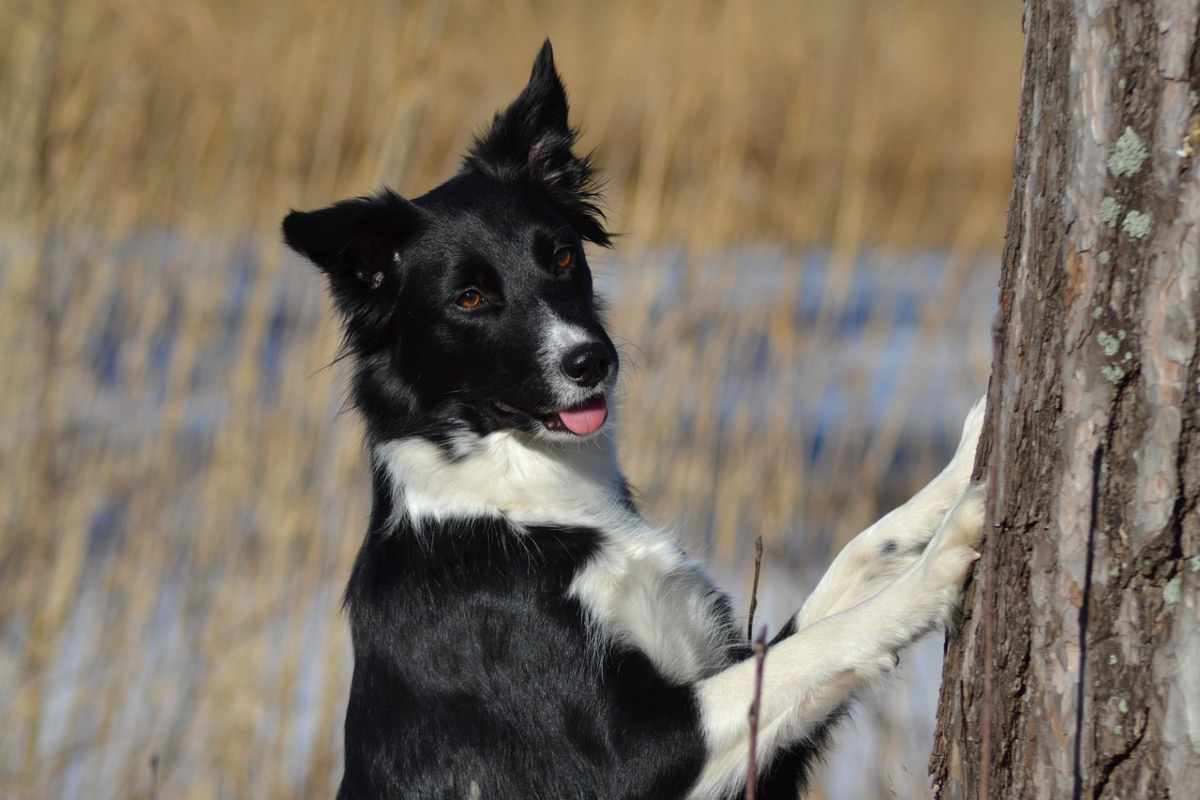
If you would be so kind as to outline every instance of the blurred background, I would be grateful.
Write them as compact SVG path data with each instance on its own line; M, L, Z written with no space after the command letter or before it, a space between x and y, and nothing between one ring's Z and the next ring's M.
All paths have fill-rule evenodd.
M190 0L0 0L0 519L0 798L328 798L336 785L351 654L339 597L364 528L369 492L359 420L343 411L346 370L333 362L339 337L316 271L283 251L276 228L283 214L388 185L416 195L452 173L468 140L521 88L541 39L551 36L584 138L607 176L610 221L623 234L614 250L591 255L624 359L620 442L626 467L651 520L673 526L746 606L755 536L766 542L760 618L778 628L844 541L933 476L953 448L964 411L985 386L1011 165L1021 50L1020 3L989 0L731 0L597 3L524 1L447 3ZM940 637L912 651L889 688L865 699L820 775L818 798L922 797L941 657Z

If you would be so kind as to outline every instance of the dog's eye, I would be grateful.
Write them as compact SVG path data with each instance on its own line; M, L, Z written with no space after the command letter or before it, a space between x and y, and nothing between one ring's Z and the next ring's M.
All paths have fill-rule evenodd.
M464 291L455 299L455 304L459 307L466 310L473 310L480 307L484 302L484 298L481 292L476 289L472 288Z
M568 270L573 264L573 252L571 248L567 247L561 247L555 251L554 256L555 266L557 271L562 272Z

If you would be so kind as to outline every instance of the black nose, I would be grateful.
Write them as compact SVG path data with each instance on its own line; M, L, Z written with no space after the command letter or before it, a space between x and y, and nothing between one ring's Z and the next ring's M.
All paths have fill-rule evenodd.
M607 348L599 342L592 342L575 347L565 355L561 363L562 372L572 381L583 387L593 387L607 377L611 364L611 359Z

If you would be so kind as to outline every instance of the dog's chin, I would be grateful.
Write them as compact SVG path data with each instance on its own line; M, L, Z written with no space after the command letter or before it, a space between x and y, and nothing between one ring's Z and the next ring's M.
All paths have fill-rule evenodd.
M512 421L514 428L530 434L538 440L563 444L579 443L597 438L607 430L609 422L608 392L602 389L584 400L559 408L546 411L528 411L506 402L494 401L496 408Z

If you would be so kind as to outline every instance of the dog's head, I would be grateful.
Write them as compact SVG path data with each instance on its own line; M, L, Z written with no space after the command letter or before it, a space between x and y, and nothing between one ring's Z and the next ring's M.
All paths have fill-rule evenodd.
M568 104L548 40L538 55L527 86L475 142L457 175L421 197L409 201L388 190L312 212L291 212L282 223L285 241L323 270L346 332L346 345L358 364L353 395L375 440L414 435L451 440L465 430L478 435L513 429L547 440L572 441L595 434L603 426L618 367L617 353L603 325L583 244L609 245L590 161L573 153L577 133L568 125Z

